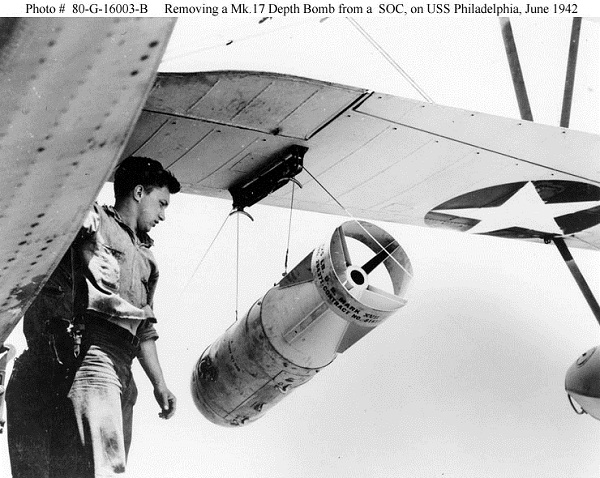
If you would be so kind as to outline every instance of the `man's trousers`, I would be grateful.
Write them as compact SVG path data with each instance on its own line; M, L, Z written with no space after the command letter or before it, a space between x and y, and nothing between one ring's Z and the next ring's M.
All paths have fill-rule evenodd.
M7 389L7 432L13 478L66 478L111 477L124 472L128 453L131 442L133 407L137 398L137 389L131 373L131 365L136 349L125 341L100 329L94 331L86 338L80 359L68 367L58 362L50 349L27 350L17 359Z

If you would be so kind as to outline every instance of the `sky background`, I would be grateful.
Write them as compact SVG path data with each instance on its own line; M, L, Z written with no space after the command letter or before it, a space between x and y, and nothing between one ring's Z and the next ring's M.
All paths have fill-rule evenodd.
M250 209L255 221L239 219L239 265L236 261L236 219L229 219L201 264L201 259L232 207L228 201L179 194L173 197L166 221L153 231L161 276L155 300L161 338L157 344L168 385L178 397L178 413L169 421L160 420L149 383L138 365L135 370L140 394L134 421L134 438L126 477L344 478L349 477L596 477L600 471L600 422L573 413L564 390L565 372L581 353L598 344L599 328L555 247L377 222L398 240L411 259L414 272L405 307L256 422L244 428L224 428L207 421L194 407L189 388L191 371L200 355L235 319L236 302L241 315L282 276L288 235L289 211L257 205ZM199 71L245 69L282 72L336 82L417 99L422 98L346 18L304 17L268 19L207 18L179 20L161 67L162 71ZM355 18L436 103L511 117L519 117L497 18L366 19ZM512 20L535 120L556 126L559 119L571 20L554 18L521 18ZM600 134L599 67L600 23L584 20L571 127ZM328 241L334 229L348 218L293 211L288 270L321 243ZM576 250L572 251L597 297L600 293L600 263L596 252ZM0 440L0 470L9 469L4 436ZM19 326L10 339L21 351L24 343ZM105 188L99 201L113 203L110 188Z

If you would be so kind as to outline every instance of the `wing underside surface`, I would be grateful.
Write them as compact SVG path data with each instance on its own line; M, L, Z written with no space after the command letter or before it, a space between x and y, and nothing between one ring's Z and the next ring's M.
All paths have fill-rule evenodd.
M300 209L333 214L344 214L342 207L352 216L412 225L449 227L466 231L473 226L473 220L439 212L440 205L461 203L460 198L476 197L479 207L491 206L502 193L532 182L546 201L580 201L575 192L585 188L588 199L599 200L600 172L600 137L593 134L431 104L315 80L268 73L224 71L208 73L160 73L125 152L158 158L181 179L187 192L229 199L229 188L247 181L293 144L307 147L303 172L296 177L304 187L295 193L294 206ZM585 227L570 226L567 242L576 247L600 248L600 207L587 209L585 219L577 218ZM263 200L264 204L289 207L292 186L288 185ZM505 236L541 240L541 234L516 229Z

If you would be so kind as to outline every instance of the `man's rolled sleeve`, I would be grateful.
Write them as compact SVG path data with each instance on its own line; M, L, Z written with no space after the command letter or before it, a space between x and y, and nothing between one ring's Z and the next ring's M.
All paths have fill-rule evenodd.
M145 306L142 309L144 313L144 317L149 321L153 323L157 322L156 318L151 306L149 304Z
M138 328L136 335L139 339L141 343L147 340L158 340L159 336L152 322L148 318L142 322Z

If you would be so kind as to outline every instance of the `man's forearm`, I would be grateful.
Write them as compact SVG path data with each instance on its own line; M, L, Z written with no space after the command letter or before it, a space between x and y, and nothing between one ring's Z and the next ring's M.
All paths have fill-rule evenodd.
M140 347L140 351L138 355L138 358L143 369L150 380L154 387L166 386L161 366L158 357L156 345L156 341L151 339L141 342Z
M176 405L176 398L172 392L167 388L159 361L156 346L155 340L151 339L142 342L140 346L140 351L138 357L143 369L153 385L155 398L161 409L159 416L166 419L170 418L175 413Z

